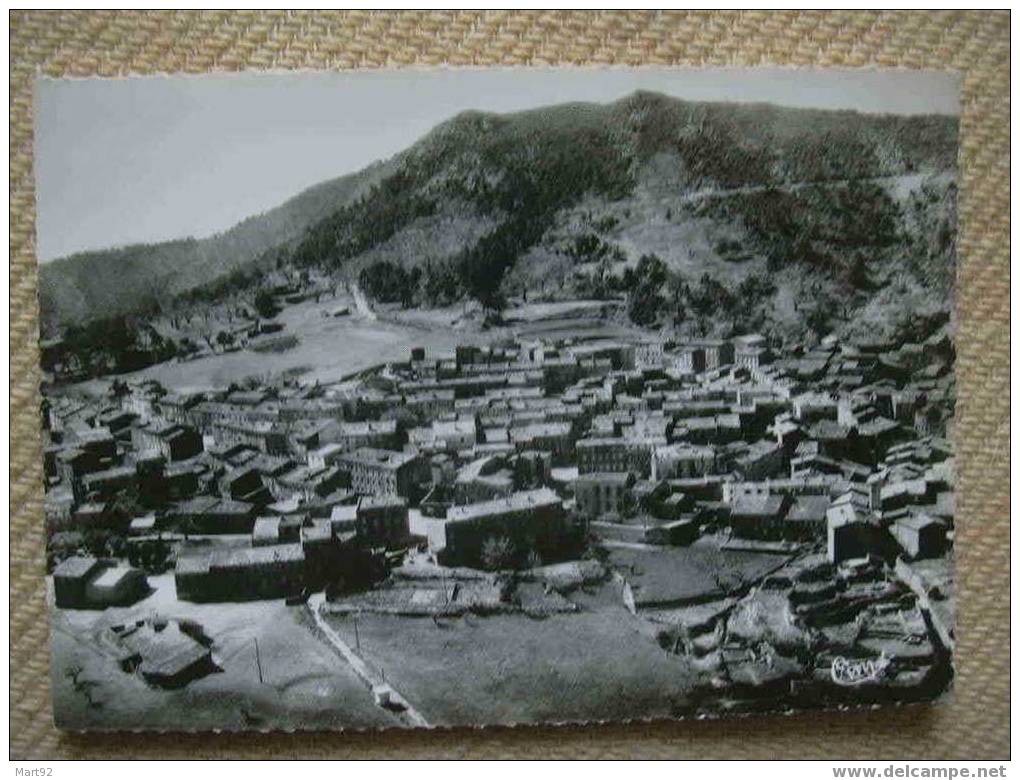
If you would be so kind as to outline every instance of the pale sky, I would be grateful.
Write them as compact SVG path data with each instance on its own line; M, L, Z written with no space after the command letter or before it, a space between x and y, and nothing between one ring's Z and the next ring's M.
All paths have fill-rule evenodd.
M206 237L277 205L311 185L353 171L403 150L439 123L466 109L505 112L570 101L610 102L641 88L692 100L768 102L789 106L850 109L874 113L959 113L959 81L954 74L911 71L833 71L786 69L522 69L410 70L107 79L40 79L36 85L37 255L42 262L78 251L191 236Z

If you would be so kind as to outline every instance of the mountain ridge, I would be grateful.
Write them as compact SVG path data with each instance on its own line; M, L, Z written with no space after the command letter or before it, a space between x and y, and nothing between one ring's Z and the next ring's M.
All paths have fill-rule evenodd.
M200 289L231 274L280 265L323 268L351 276L384 261L404 266L449 267L459 280L460 293L495 301L509 286L524 289L553 272L574 279L599 255L571 255L571 241L601 241L627 256L622 269L663 243L650 233L656 225L670 238L666 261L671 268L686 261L674 251L684 240L690 243L691 264L738 280L747 276L725 252L702 251L701 244L736 245L752 259L743 266L773 273L788 263L826 275L852 274L854 263L884 263L894 239L887 235L879 241L854 227L854 209L896 233L912 200L888 194L883 187L851 186L881 177L930 177L955 171L958 119L939 115L906 116L784 107L767 104L689 102L641 90L612 103L566 103L507 114L465 111L440 124L392 159L305 190L275 209L242 222L219 236L72 256L43 265L40 297L45 327L53 329L100 316L137 311L158 302L154 287L165 297ZM714 187L727 202L689 207L682 196ZM862 250L845 247L839 231L858 236ZM582 226L586 206L590 218L609 230ZM778 213L769 200L782 201L793 216ZM734 194L742 188L760 188L765 195ZM952 275L952 253L944 249L947 275ZM953 203L946 207L955 221L955 183L951 182Z
M142 243L79 252L52 260L40 266L40 306L43 328L52 330L112 315L133 313L149 308L165 299L217 281L233 272L255 264L266 254L296 237L311 224L358 194L375 180L386 175L388 161L379 161L356 172L314 184L275 207L244 219L226 230L204 238L185 237L150 244ZM215 262L218 256L226 258L220 263Z

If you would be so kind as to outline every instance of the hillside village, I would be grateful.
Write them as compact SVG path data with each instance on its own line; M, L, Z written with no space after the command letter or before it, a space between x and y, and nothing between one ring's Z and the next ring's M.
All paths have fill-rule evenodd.
M57 613L119 616L88 649L93 674L129 674L162 691L187 687L228 665L216 627L199 624L200 604L238 610L251 601L275 601L309 612L320 633L389 714L415 724L457 720L392 665L380 674L361 645L376 624L390 627L387 653L399 652L401 632L421 632L421 621L509 620L524 637L542 620L577 621L610 609L625 610L644 643L676 659L690 710L749 707L930 698L949 685L952 617L954 351L946 322L911 343L852 341L831 336L811 344L778 343L756 334L675 341L648 338L517 335L486 346L462 345L448 353L422 346L331 386L273 378L202 392L183 392L146 378L112 378L87 393L72 387L47 394L43 409L48 559ZM834 668L871 669L863 686L844 687ZM178 617L152 616L155 602ZM239 331L259 319L239 315Z

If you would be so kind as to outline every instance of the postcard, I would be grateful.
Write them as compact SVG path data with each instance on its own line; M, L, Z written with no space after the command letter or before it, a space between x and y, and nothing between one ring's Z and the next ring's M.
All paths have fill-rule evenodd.
M650 720L938 701L952 688L954 634L954 361L959 85L955 75L934 72L777 69L513 68L39 80L35 99L47 588L51 624L54 721L67 730L196 730L350 729Z

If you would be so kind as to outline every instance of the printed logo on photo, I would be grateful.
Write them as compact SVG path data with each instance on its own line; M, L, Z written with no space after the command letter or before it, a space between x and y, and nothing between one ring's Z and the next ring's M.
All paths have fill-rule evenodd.
M835 684L845 686L851 686L878 680L891 663L889 659L884 654L876 659L849 659L839 656L833 659L831 670L831 678Z

